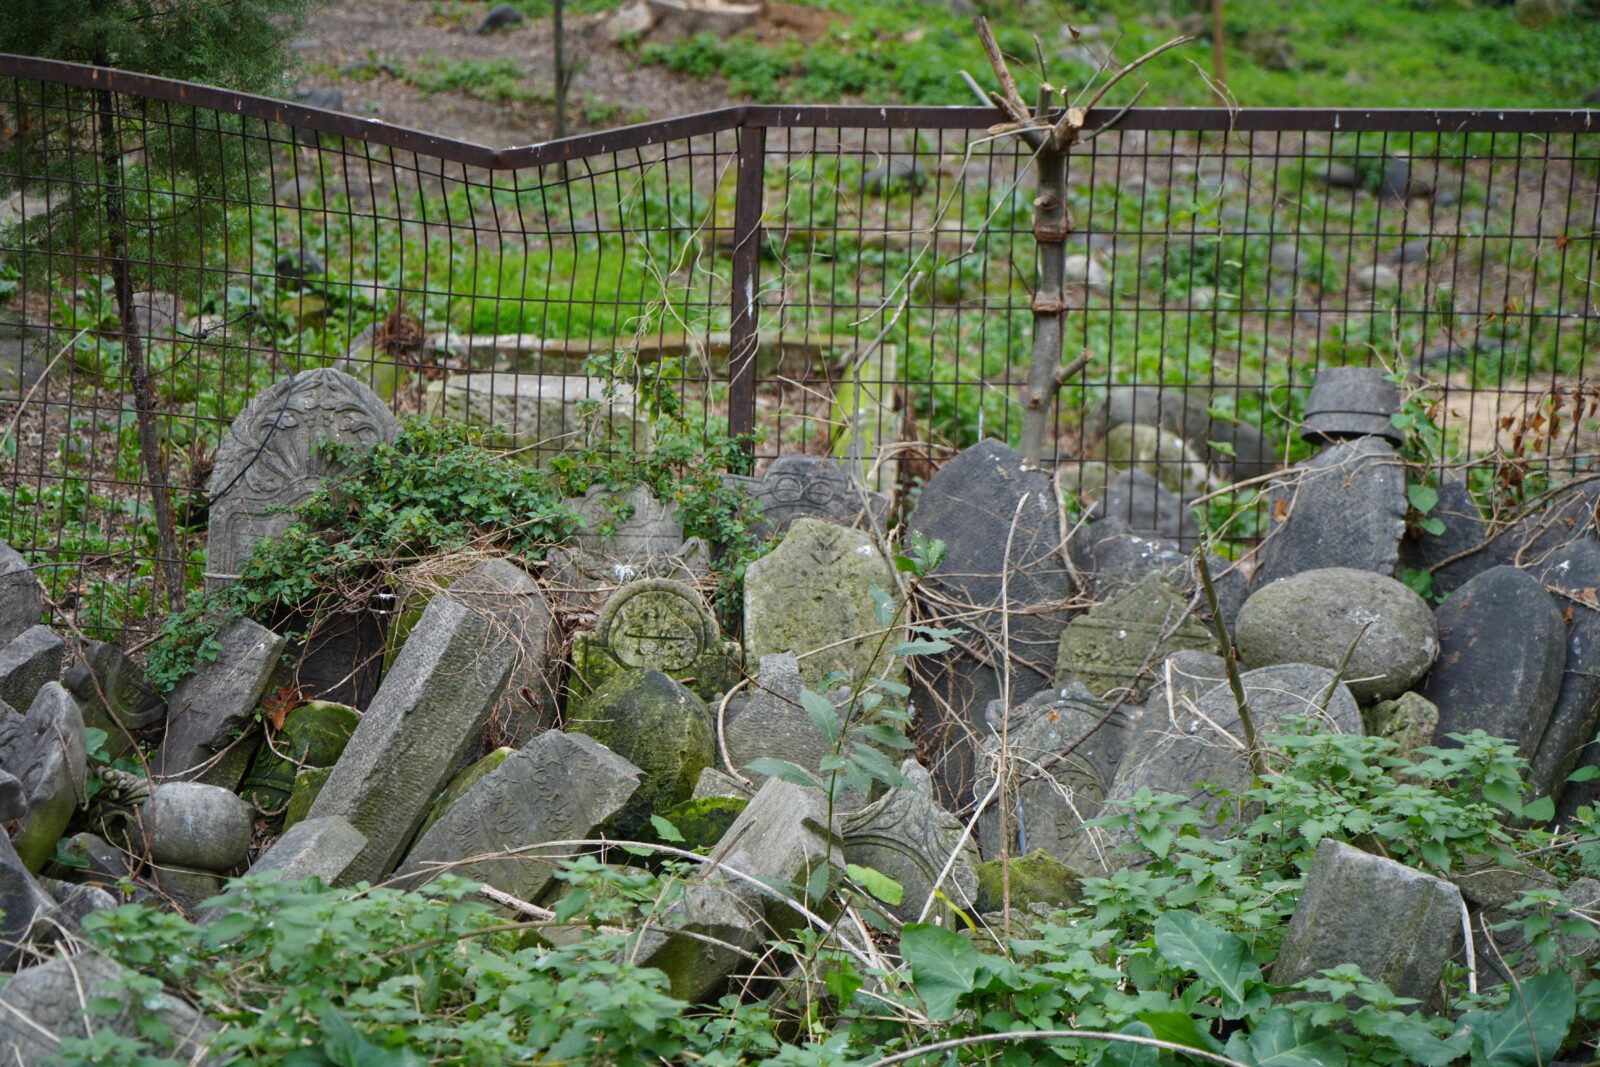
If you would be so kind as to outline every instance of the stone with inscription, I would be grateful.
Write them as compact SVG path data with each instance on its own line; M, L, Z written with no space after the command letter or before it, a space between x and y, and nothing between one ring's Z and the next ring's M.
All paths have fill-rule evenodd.
M443 595L431 601L409 635L362 720L308 812L308 818L341 815L367 838L367 844L339 879L341 884L381 878L399 861L438 792L468 752L502 694L516 659L511 648L493 643L489 620Z
M27 868L36 872L42 868L84 796L87 782L87 744L81 711L72 696L56 681L42 686L24 714L0 703L0 765L21 782L28 809L17 831L12 833L12 842Z
M482 372L455 375L429 383L423 405L428 415L452 419L491 430L487 440L492 447L514 450L520 460L542 466L562 452L588 447L605 450L630 450L640 455L648 453L653 437L652 424L637 410L632 388L596 377Z
M1125 689L1132 689L1132 699L1138 701L1156 681L1156 669L1170 654L1183 649L1202 651L1216 646L1215 638L1191 609L1190 603L1160 573L1148 573L1136 584L1072 621L1061 636L1055 681L1058 688L1080 680L1095 697L1115 696Z
M629 669L614 676L567 713L568 731L588 735L640 769L645 777L617 818L618 831L627 835L646 823L650 814L661 811L690 798L701 771L715 762L715 741L711 715L701 698L666 674L656 670Z
M0 700L16 708L28 707L42 686L59 678L66 648L62 639L46 626L36 625L24 631L0 649Z
M7 544L0 542L0 644L8 643L25 630L39 623L43 613L43 586L36 574L23 557Z
M207 544L207 583L213 590L237 575L259 539L282 532L292 520L289 509L309 498L327 477L340 469L320 445L325 441L348 445L368 445L393 438L398 424L381 399L362 383L338 370L323 368L300 372L264 390L242 411L217 451L209 484L210 522Z
M587 623L596 619L610 597L628 583L648 579L666 579L695 588L705 588L712 581L711 552L703 538L693 537L684 540L669 552L634 561L619 560L569 545L558 546L549 551L546 584L556 598L563 613L576 616Z
M797 517L814 518L851 528L884 530L889 508L889 498L853 480L846 465L834 458L790 454L776 459L761 477L726 475L724 483L741 490L750 497L759 515L749 526L750 532L759 537L783 536Z
M579 517L580 527L571 540L576 546L595 555L626 563L638 563L658 555L669 554L677 550L684 540L683 526L676 516L676 508L666 502L658 501L646 486L637 486L624 493L618 493L603 484L592 485L583 498L570 502Z
M887 650L903 641L903 628L885 640L877 615L874 588L889 594L896 588L892 569L868 534L811 518L797 518L776 550L748 565L745 580L744 633L747 654L754 657L787 652L800 656L802 678L814 688L830 673L841 670L848 679L871 677L903 678L902 662L890 659Z
M638 787L643 771L588 736L549 730L510 755L463 794L418 838L398 870L408 888L417 888L445 872L493 886L522 900L537 901L554 881L556 856L533 847L543 842L589 838L620 811ZM515 851L507 858L470 860L474 857ZM564 856L574 851L569 845L555 850Z
M520 745L553 721L556 707L555 672L559 666L553 653L560 643L555 617L538 583L513 561L505 558L487 561L452 584L445 595L482 614L491 626L491 638L497 651L503 648L514 654L514 665L503 696L493 715L499 720L500 735Z
M722 639L717 624L696 589L670 579L646 579L628 583L612 595L601 612L596 630L575 635L572 654L573 670L582 692L593 692L624 671L657 670L679 681L707 700L727 691L741 677L739 646Z
M108 642L90 641L83 649L78 661L64 673L63 683L81 705L86 727L102 729L107 735L107 748L112 756L123 755L133 744L130 734L138 734L164 723L167 712L167 702L146 682L143 671L121 650Z
M895 787L868 806L844 818L841 833L846 862L875 870L897 881L904 888L901 902L888 908L902 922L918 921L951 854L958 858L938 888L956 906L970 914L976 909L978 849L970 837L963 840L963 822L945 809L933 798L930 777L915 761L907 759L900 768L911 784ZM937 899L927 915L954 917Z
M243 617L228 625L217 637L221 647L215 659L200 663L192 674L177 684L169 695L166 734L152 769L160 777L202 781L230 789L237 787L249 765L257 740L251 733L255 720L255 710L279 663L284 646L284 638Z

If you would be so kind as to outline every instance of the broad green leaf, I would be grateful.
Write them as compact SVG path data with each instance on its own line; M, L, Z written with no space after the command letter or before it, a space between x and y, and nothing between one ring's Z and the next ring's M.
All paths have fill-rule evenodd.
M1106 1041L1102 1041L1089 1062L1089 1067L1158 1067L1160 1052L1156 1047L1128 1042ZM1120 1028L1117 1033L1131 1036L1156 1037L1150 1026L1140 1021L1135 1021Z
M659 815L651 814L650 821L657 835L661 841L671 843L681 843L686 840L681 833L670 821Z
M928 924L909 924L904 928L901 938L901 955L912 968L912 985L934 1021L940 1021L952 1017L960 996L973 991L981 957L969 940L949 930Z
M1419 528L1430 535L1437 536L1442 536L1446 531L1447 527L1443 520L1439 518L1429 516L1418 523Z
M1591 781L1600 775L1600 766L1588 765L1576 769L1567 779L1567 783L1577 783Z
M384 1048L370 1041L335 1009L330 1006L323 1011L320 1017L323 1033L322 1049L329 1061L337 1067L424 1067L426 1060L410 1049Z
M889 759L876 749L860 742L853 742L852 747L852 762L873 778L891 787L907 785L907 779Z
M802 707L814 725L824 736L831 745L837 742L840 725L838 711L829 699L809 689L802 689L800 699Z
M850 960L842 959L837 961L824 972L824 983L829 992L840 1006L847 1006L851 1001L856 991L862 987L864 980Z
M805 889L807 901L817 901L822 899L827 895L832 875L830 865L826 862L822 862L812 869L807 879Z
M1553 819L1555 815L1555 804L1552 796L1547 795L1524 806L1523 811L1523 817L1536 822L1547 822Z
M876 898L892 906L901 904L905 889L900 883L872 868L847 863L846 868L850 878L862 886Z
M804 786L814 786L818 784L815 777L791 762L773 757L760 757L745 765L746 770L776 778L794 784Z
M891 648L891 654L896 656L907 657L936 654L949 650L952 646L949 641L939 640L914 639L897 644Z
M1221 930L1190 911L1168 911L1157 920L1154 929L1157 948L1169 963L1192 972L1221 995L1229 1008L1240 1011L1245 1005L1247 983L1261 980L1260 970L1251 957L1248 945L1239 937Z
M1526 980L1513 990L1509 1004L1495 1012L1480 1011L1465 1013L1459 1022L1471 1033L1472 1064L1476 1067L1528 1067L1538 1062L1550 1063L1564 1040L1572 1022L1576 1004L1575 990L1566 972L1556 971Z
M1419 513L1426 515L1431 512L1438 502L1439 496L1437 490L1427 485L1413 483L1407 486L1407 495L1411 504Z
M1227 1055L1257 1067L1343 1067L1348 1059L1334 1034L1283 1008L1274 1008L1260 1018L1248 1036L1239 1031L1231 1037L1226 1047Z
M1422 1067L1444 1067L1466 1054L1468 1050L1468 1035L1459 1034L1443 1040L1437 1037L1415 1016L1390 1013L1383 1021L1372 1027L1372 1033L1386 1037L1416 1064Z
M1219 1044L1199 1027L1195 1020L1187 1012L1175 1011L1148 1011L1137 1014L1137 1019L1150 1027L1154 1036L1167 1042L1201 1050L1219 1051Z
M558 922L566 922L583 910L589 905L591 897L589 890L581 886L574 889L558 900L554 908L555 917Z

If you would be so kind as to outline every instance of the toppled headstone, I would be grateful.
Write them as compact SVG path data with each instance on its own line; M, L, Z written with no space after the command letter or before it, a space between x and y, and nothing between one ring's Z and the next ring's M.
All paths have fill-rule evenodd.
M631 670L614 676L567 714L567 730L592 737L644 772L643 782L615 820L620 833L629 834L647 821L648 815L689 799L701 771L714 763L714 736L710 713L699 697L666 674L653 670Z
M47 878L39 878L40 887L56 902L48 917L51 923L62 925L75 936L83 936L83 919L94 912L116 908L121 902L107 891L96 886L84 885Z
M128 972L106 957L85 953L58 957L18 972L0 991L0 1061L11 1067L43 1067L58 1060L60 1037L87 1039L98 1033L112 1033L131 1039L149 1031L144 1028L152 1021L172 1037L171 1054L181 1062L204 1062L204 1047L219 1025L171 993L141 994L135 1011ZM91 1016L83 1006L93 1002L97 1009ZM114 1006L114 1010L100 1011L101 1006Z
M1401 758L1412 759L1419 748L1432 745L1439 721L1439 709L1419 693L1407 692L1392 700L1380 701L1363 711L1369 735L1387 738L1397 745L1395 754Z
M17 853L5 833L0 831L0 968L10 965L18 947L28 942L34 923L52 909L55 903L34 878ZM0 1020L0 1034L4 1033L4 1020Z
M728 690L740 677L738 645L723 640L714 618L695 589L669 579L645 579L625 585L608 599L594 631L575 634L572 654L573 672L582 688L592 692L620 674L641 670L658 670L678 680L707 700Z
M219 872L228 872L245 864L252 840L252 822L249 808L238 796L223 788L196 782L167 782L158 784L142 806L134 823L140 839L135 848L147 851L152 862Z
M1563 487L1550 499L1487 539L1480 537L1478 550L1439 566L1432 572L1436 591L1451 593L1482 572L1496 566L1509 565L1541 573L1566 546L1600 535L1597 510L1600 506L1600 478L1590 474ZM1474 547L1464 541L1461 551Z
M270 813L281 811L291 796L297 774L304 768L331 768L339 758L360 720L359 713L347 706L325 701L315 701L288 712L268 744L263 744L239 788L240 794L260 811Z
M282 656L287 680L305 698L330 701L358 708L366 708L381 681L389 619L388 613L377 609L371 597L366 602L316 617L300 612L289 612L272 618L272 628L280 632L306 635L290 639Z
M1120 520L1133 532L1146 536L1160 537L1176 541L1182 551L1188 551L1197 541L1202 525L1197 513L1185 506L1181 498L1169 490L1146 471L1133 470L1118 473L1108 481L1104 493L1091 509L1090 515L1100 522L1111 517Z
M274 874L281 880L294 881L316 876L326 885L348 884L349 867L366 847L366 837L340 815L303 820L282 835L247 871L248 875Z
M375 880L394 868L437 792L469 749L502 694L515 659L509 647L495 645L488 620L448 597L436 597L423 612L332 772L309 811L308 818L342 815L368 839L366 847L347 869L343 881Z
M245 736L254 723L254 712L277 667L285 644L282 637L243 617L227 625L217 637L221 648L215 659L198 664L194 672L175 686L168 697L167 731L153 768L157 776L202 781L230 789L238 787L255 747Z
M1537 796L1552 795L1561 800L1564 786L1600 727L1600 543L1586 538L1566 546L1553 557L1541 576L1566 624L1567 648L1562 678L1556 701L1529 766L1528 781ZM1593 795L1593 784L1579 782L1570 787L1582 790L1577 799L1580 804Z
M85 794L87 767L87 744L81 712L69 693L58 683L52 681L41 688L24 715L0 703L0 760L6 770L21 782L27 799L27 814L22 818L20 829L12 833L12 843L29 871L40 871Z
M1326 837L1318 847L1272 973L1273 984L1286 985L1317 975L1322 969L1355 963L1367 978L1386 984L1397 995L1426 1002L1432 998L1446 964L1459 953L1462 933L1462 895L1451 883L1385 858L1372 855Z
M851 480L846 467L837 460L825 457L790 455L777 458L761 477L730 475L724 477L725 484L741 489L750 496L760 516L749 524L748 530L757 537L783 536L796 518L814 518L849 528L884 531L889 505L888 498Z
M260 392L236 419L217 451L208 488L210 499L209 535L207 541L207 585L214 590L236 576L260 539L281 533L294 519L289 509L311 497L327 476L340 472L319 442L368 445L392 439L398 424L383 402L363 384L340 371L324 368L302 371Z
M1004 724L1004 742L1012 763L1005 793L1007 842L1001 842L1000 796L984 810L979 822L980 844L986 857L998 857L1004 844L1012 855L1041 849L1060 860L1074 854L1085 832L1084 822L1099 816L1107 790L1129 742L1138 708L1117 708L1094 698L1080 683L1070 688L1043 690L1012 710L1009 724ZM996 700L987 711L989 735L983 740L974 794L981 798L990 792L1002 745L1002 703Z
M1268 513L1274 525L1259 549L1255 587L1307 570L1343 567L1395 576L1408 506L1403 465L1394 448L1381 438L1363 437L1329 447L1276 482L1268 495Z
M517 450L519 459L542 466L562 451L587 447L630 450L640 454L648 452L652 437L651 423L636 412L632 390L607 380L592 377L482 372L455 375L429 383L424 405L427 414L493 430L488 439L492 447Z
M1216 818L1224 791L1235 796L1249 787L1252 779L1239 712L1230 685L1220 683L1195 698L1174 692L1170 702L1153 700L1141 719L1106 797L1106 808L1111 809L1133 797L1141 788L1189 795L1191 803L1207 812L1199 830L1205 836L1218 837L1230 832L1230 822ZM1363 728L1357 703L1330 669L1313 665L1282 664L1246 672L1240 677L1258 736L1270 733L1297 717L1309 718L1330 732L1358 734Z
M506 650L514 656L514 665L496 713L501 719L501 735L520 745L553 719L556 702L553 674L557 665L551 661L558 639L555 618L539 587L523 569L505 558L488 561L453 583L444 595L481 614L489 624L496 654Z
M308 768L297 773L289 800L285 806L282 826L285 832L299 822L307 818L311 806L331 775L333 767L323 768Z
M8 643L27 629L38 624L43 614L43 586L39 579L23 557L4 542L0 542L0 644Z
M998 441L986 440L954 456L928 481L908 522L909 530L946 543L945 559L924 582L931 612L939 617L971 610L977 614L963 619L965 643L939 656L918 659L916 682L928 692L914 691L919 727L939 767L941 793L948 802L965 797L972 775L972 754L962 739L968 731L982 730L981 717L989 702L1001 696L1002 585L1012 615L1009 635L1013 697L1034 693L1052 683L1061 632L1071 616L1076 586L1059 551L1063 537L1056 496L1050 478L1040 471L1024 470L1021 455ZM965 724L938 724L933 710L945 705L967 716Z
M572 502L581 525L572 538L573 544L586 551L622 563L639 564L656 556L672 554L679 549L684 539L684 530L672 505L657 500L646 486L637 486L625 493L616 493L603 484L596 484L579 500Z
M917 922L950 855L957 854L955 862L939 887L946 897L966 911L976 906L978 849L970 837L963 839L963 822L935 801L927 772L910 759L900 767L912 784L892 788L878 800L844 818L841 831L846 862L872 869L898 882L904 890L900 903L887 909L903 922Z
M414 889L444 872L488 884L525 901L536 901L554 880L555 858L529 847L545 841L585 839L619 812L640 783L641 770L587 736L546 731L509 756L462 795L418 838L398 870L411 877L404 884ZM459 862L472 857L514 851L509 858ZM557 851L570 854L570 846Z
M1426 674L1440 648L1433 613L1415 592L1388 576L1347 568L1331 568L1299 572L1258 588L1245 603L1238 618L1237 635L1240 656L1248 668L1287 662L1313 663L1336 669L1348 657L1343 678L1358 702L1365 703L1395 697L1407 691Z
M757 657L786 651L800 656L802 677L814 688L831 672L841 671L850 679L902 675L898 660L890 663L888 650L900 641L894 637L884 641L872 590L895 590L894 573L868 534L808 518L795 519L778 548L748 565L745 577L744 635L747 654Z
M749 764L759 758L767 757L785 760L813 773L818 773L820 761L832 752L833 746L799 703L803 681L798 660L791 653L775 653L761 656L753 693L735 709L730 707L725 726L725 742L732 769L750 778L759 786L767 777L749 769Z
M1216 646L1216 640L1206 626L1196 618L1185 598L1160 575L1153 573L1072 621L1061 636L1056 668L1056 686L1065 687L1074 681L1082 682L1093 696L1103 697L1131 687L1136 701L1154 682L1154 668L1174 652L1184 649L1202 651Z
M0 700L14 708L24 708L30 705L42 686L60 678L65 646L60 637L44 625L34 625L0 648Z
M102 729L107 735L107 748L112 756L120 755L131 747L129 735L151 729L164 721L167 713L166 702L145 680L142 670L117 647L107 642L91 641L83 649L80 658L63 676L63 683L80 704L86 727Z
M1492 736L1511 739L1525 759L1534 755L1560 690L1568 640L1562 614L1538 580L1524 571L1501 565L1477 575L1440 604L1435 614L1441 648L1438 659L1420 692L1440 709L1435 745L1454 745L1447 735L1481 729Z
M690 799L699 800L714 798L731 798L748 799L752 792L730 775L716 767L706 767L700 772Z
M1072 534L1069 543L1074 565L1082 578L1092 579L1095 600L1105 600L1153 573L1172 579L1182 577L1187 559L1175 542L1161 537L1135 534L1120 519L1108 518L1081 527Z

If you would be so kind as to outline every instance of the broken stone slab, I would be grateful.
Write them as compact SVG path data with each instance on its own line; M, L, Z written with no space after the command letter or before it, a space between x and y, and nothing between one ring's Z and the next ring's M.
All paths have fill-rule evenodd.
M1496 566L1515 566L1540 574L1567 546L1600 535L1595 509L1600 506L1600 477L1589 475L1572 482L1556 491L1550 499L1487 538L1480 537L1477 551L1438 567L1433 573L1435 589L1450 594L1482 572Z
M1382 857L1374 856L1328 837L1319 844L1272 973L1273 984L1286 985L1317 975L1322 969L1357 963L1367 978L1384 983L1398 995L1427 1003L1434 995L1445 965L1461 952L1462 902L1460 891L1449 882Z
M1274 483L1268 494L1268 512L1275 524L1259 548L1253 584L1258 588L1301 571L1343 567L1395 577L1408 507L1403 463L1393 447L1381 438L1362 437L1327 448Z
M689 799L702 770L715 762L714 732L709 711L697 695L661 671L633 669L613 677L567 714L567 730L590 736L642 771L644 778L616 819L617 830L626 836L646 823L649 815Z
M556 619L538 584L510 559L489 560L452 584L444 595L483 615L490 625L495 652L510 651L515 661L502 698L494 713L502 724L500 734L517 745L526 743L537 730L552 723L556 708L554 652L559 641Z
M342 884L382 878L398 862L437 793L470 748L502 694L516 660L511 649L493 642L490 621L448 597L435 597L418 620L327 781L310 807L308 818L342 815L367 838L367 845L344 873Z
M892 788L876 801L843 819L840 833L846 862L875 870L897 882L904 889L900 904L885 905L902 922L917 922L950 856L957 857L939 888L958 907L970 913L976 906L978 890L976 869L980 859L975 842L963 835L964 824L935 800L927 773L913 760L905 760L900 769L913 784ZM954 918L947 907L936 901L928 915Z
M714 617L696 589L677 581L655 578L629 582L609 597L594 629L574 636L572 655L573 672L579 694L595 691L620 674L640 670L657 670L683 683L704 699L711 700L730 689L742 675L739 645L723 640Z
M207 543L207 586L214 591L235 578L260 539L282 533L293 520L292 508L310 498L329 477L343 470L322 445L325 441L367 446L394 438L398 425L384 402L361 382L335 369L321 368L299 372L261 391L238 416L218 448L208 485L210 522Z
M1337 668L1345 662L1344 679L1357 701L1364 704L1400 696L1422 679L1438 654L1439 642L1433 611L1416 593L1391 577L1349 567L1303 571L1257 588L1245 603L1238 617L1238 649L1244 665L1251 668L1286 662L1302 662Z
M0 541L0 644L7 644L27 629L38 624L43 615L43 586L36 574L24 558L6 543Z
M1182 580L1188 559L1175 542L1162 537L1144 536L1134 533L1120 520L1109 517L1080 528L1073 534L1069 543L1074 565L1082 576L1091 580L1095 599L1103 602L1153 573L1172 580Z
M64 673L63 683L80 704L86 727L101 729L107 733L107 750L114 757L127 752L133 743L128 735L150 730L165 721L167 713L167 703L145 680L143 671L117 647L107 642L91 641L83 649L78 661Z
M740 490L749 496L758 515L747 524L748 531L758 537L782 537L797 518L815 518L848 528L884 533L889 507L889 498L854 481L844 463L828 457L789 455L776 458L761 477L724 475L724 484Z
M87 742L80 709L67 691L56 681L44 684L24 715L0 702L0 757L7 771L21 781L29 809L10 839L28 870L36 872L42 868L85 795L87 780Z
M43 1067L58 1060L60 1037L90 1038L96 1033L112 1033L131 1039L145 1032L139 1021L149 1017L172 1036L171 1054L181 1062L205 1062L205 1047L220 1025L169 992L142 995L136 1012L126 980L131 976L119 965L101 955L85 953L53 959L21 970L0 989L0 1059L10 1067ZM120 1004L118 1010L87 1014L82 1006L90 1001L99 1005Z
M345 705L319 700L298 706L286 715L268 744L264 744L257 750L254 761L239 787L239 794L260 812L267 813L281 812L292 795L296 776L301 770L309 768L330 768L336 763L360 721L359 712Z
M1061 637L1054 680L1058 689L1081 681L1096 698L1112 697L1131 689L1131 699L1138 702L1155 682L1154 669L1174 652L1185 649L1200 651L1217 646L1211 631L1195 616L1187 600L1159 574L1152 573L1069 623Z
M197 782L166 782L156 785L134 820L136 850L147 851L152 862L226 873L244 865L252 842L252 820L248 805L229 790Z
M1441 651L1420 693L1440 709L1435 745L1456 746L1447 735L1481 729L1492 736L1511 739L1524 759L1535 754L1560 691L1567 649L1567 634L1562 614L1537 578L1514 567L1500 566L1477 575L1440 604L1435 612Z
M690 797L691 801L718 798L731 798L748 800L753 793L732 776L715 767L706 767L701 772Z
M83 920L92 913L117 907L121 902L110 893L96 886L79 884L48 878L39 878L39 886L56 902L48 917L50 922L60 924L77 937L83 935Z
M14 708L23 708L30 705L42 686L60 678L65 646L60 637L44 625L35 625L24 631L0 649L0 700Z
M34 924L52 910L56 903L34 878L4 832L0 832L0 968L9 967L19 948L29 942ZM4 1020L0 1018L0 1033L4 1032Z
M901 626L885 641L877 615L874 588L888 595L896 588L893 570L869 534L805 517L794 520L779 547L748 565L745 576L744 637L747 654L753 657L788 652L801 657L802 678L815 689L830 672L841 671L850 681L871 677L903 678L904 667L887 651L905 639Z
M220 649L214 659L199 664L193 673L175 685L168 698L167 730L152 770L160 777L200 781L230 789L238 787L255 747L245 736L254 723L254 713L279 663L284 647L284 638L244 617L227 625L218 636Z
M605 450L626 450L642 455L649 451L653 435L651 423L637 412L632 390L597 377L481 372L455 375L429 383L424 402L425 413L492 430L487 439L492 448L516 450L520 459L542 467L561 452L589 447Z
M813 774L820 773L820 762L833 752L833 745L812 720L800 703L804 683L799 662L793 654L785 652L761 655L753 693L735 709L730 707L725 726L725 745L732 769L748 777L759 787L768 777L748 767L756 759L767 757L788 761Z
M19 778L0 768L0 825L22 820L29 813L30 805L26 788Z
M268 876L274 880L296 882L315 877L325 886L346 884L348 869L366 846L366 838L340 815L300 821L286 832L254 862L245 873L247 877ZM221 904L201 910L195 917L198 923L210 923L230 911L229 905Z
M1561 682L1556 701L1529 766L1528 781L1536 796L1551 795L1564 805L1566 789L1578 790L1572 810L1579 804L1592 802L1594 782L1568 783L1568 779L1593 744L1600 721L1600 591L1600 542L1584 538L1557 551L1540 577L1565 621L1567 648Z
M589 838L620 811L638 787L643 771L587 736L547 730L506 758L465 792L418 839L399 868L405 888L419 888L444 872L490 885L525 901L537 901L554 881L556 859L531 847L543 842ZM502 859L466 860L510 851L516 855Z

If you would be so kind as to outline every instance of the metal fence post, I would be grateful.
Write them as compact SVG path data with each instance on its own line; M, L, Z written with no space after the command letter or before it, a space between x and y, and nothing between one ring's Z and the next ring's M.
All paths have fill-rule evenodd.
M738 157L732 265L732 315L730 326L729 391L729 434L741 442L747 454L753 453L756 400L756 357L759 344L758 321L759 263L764 202L765 126L746 124L738 128Z

